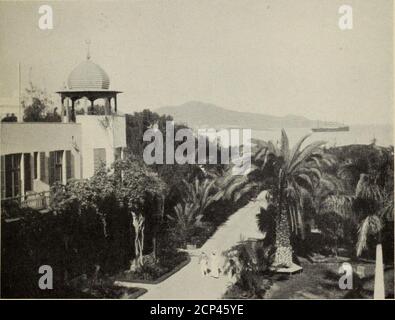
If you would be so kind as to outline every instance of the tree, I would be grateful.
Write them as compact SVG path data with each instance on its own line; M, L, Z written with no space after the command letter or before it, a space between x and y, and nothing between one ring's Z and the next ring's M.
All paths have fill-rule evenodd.
M200 180L196 177L193 183L189 183L185 180L183 180L183 185L185 189L184 202L188 203L193 204L195 208L196 216L202 218L206 209L213 203L219 200L223 195L223 191L219 190L218 189L215 184L215 179L210 180L207 178Z
M165 185L163 181L159 178L157 174L146 167L145 164L128 159L126 160L119 160L114 163L114 173L112 176L114 183L117 196L121 204L127 207L132 217L132 224L135 236L134 243L135 257L131 264L131 270L142 267L144 263L143 258L145 227L146 217L144 211L144 207L147 201L155 199L157 197L164 197Z
M375 298L384 298L383 257L393 262L393 224L394 206L393 193L394 151L393 147L385 148L372 144L367 146L356 145L328 150L335 154L339 160L338 174L346 187L344 191L329 197L325 200L326 213L330 212L339 215L344 219L351 220L355 226L355 230L351 235L353 242L352 250L357 258L372 244L376 244L376 259Z
M5 117L0 121L3 122L17 122L17 118L14 113L10 114L7 113Z
M23 98L22 104L24 111L24 122L61 122L61 116L57 112L57 108L53 108L53 102L49 96L46 91L34 86L32 82L30 82L28 87Z
M73 246L80 236L79 231L83 233L89 233L90 244L84 242L82 248L87 249L85 252L91 260L90 262L95 265L99 265L103 260L102 258L105 253L105 243L108 236L107 221L107 217L110 211L109 205L114 204L111 200L114 190L110 181L107 177L107 172L103 166L91 179L77 180L71 180L65 185L57 183L52 186L51 208L53 213L57 217L58 227L62 237L65 254L64 255L64 281L67 283L69 276L69 270L72 264L70 258L73 254ZM95 250L91 249L94 243Z
M382 246L383 237L382 232L386 224L393 225L394 203L393 196L393 192L388 193L385 189L380 188L375 182L375 177L368 174L362 173L356 187L355 194L350 196L344 195L340 195L332 196L327 199L327 205L333 211L344 216L354 216L358 222L358 237L355 250L358 257L367 249L369 239L372 239L376 245L376 265L374 295L375 299L385 299L384 284L383 253Z
M257 191L268 190L269 202L275 205L276 209L275 222L275 254L273 266L278 267L283 266L288 267L292 265L292 248L290 238L292 232L299 236L304 237L303 199L313 192L314 188L322 178L322 168L324 164L330 165L331 161L323 152L321 146L326 142L318 141L302 147L309 135L307 135L298 141L293 148L290 148L286 132L282 130L281 143L279 147L270 142L266 143L261 142L259 148L254 154L252 170L247 176L233 178L225 194L228 196L233 194L236 199L255 188Z
M178 233L181 234L182 241L187 241L188 236L192 229L200 224L202 216L196 214L196 206L192 203L187 203L179 203L174 207L174 211L175 215L167 215L168 218L175 223L175 226Z
M142 140L144 133L147 129L152 128L153 125L157 125L159 130L165 135L166 121L172 121L172 116L160 115L145 108L142 112L136 112L132 115L127 113L126 117L127 145L131 153L138 158L142 159L143 155L143 151L145 147L150 143ZM179 128L176 126L176 130Z
M314 182L320 180L322 175L322 164L329 160L323 154L321 147L325 142L320 141L314 142L302 148L302 145L309 136L308 135L299 140L291 150L286 132L282 130L281 146L277 154L281 162L281 166L278 175L278 183L274 187L273 197L278 209L275 234L276 236L274 266L284 266L289 267L292 263L292 248L290 242L290 232L289 221L291 224L291 229L297 233L299 228L302 236L304 236L303 213L303 207L302 200L305 194L311 193L314 188Z
M210 180L207 178L200 180L196 177L193 183L188 183L185 179L181 181L184 190L182 199L174 208L175 215L168 215L168 218L176 223L177 228L179 228L183 236L184 240L187 238L189 231L200 224L206 210L210 205L217 201L223 196L223 192L216 187L214 179Z
M375 282L374 297L380 299L384 299L383 253L382 248L382 240L383 242L382 232L386 223L393 222L393 196L385 196L378 187L378 186L371 182L368 176L362 174L356 190L356 196L354 200L354 210L363 217L358 228L358 239L356 248L357 256L360 256L365 249L367 249L368 238L373 238L376 245L376 265Z
M132 233L134 233L134 247L135 255L132 261L132 267L138 268L143 265L143 253L144 247L145 225L148 204L154 203L155 199L164 195L165 185L155 172L150 170L142 163L128 159L129 160L118 160L113 165L113 170L108 170L103 166L97 170L92 178L83 180L71 180L66 185L56 184L53 188L53 198L51 206L55 213L58 214L66 220L64 238L66 252L76 224L74 217L95 216L94 220L86 219L96 226L100 221L101 231L101 239L105 240L108 236L108 226L109 218L115 213L128 211L131 217L130 221L132 225Z
M236 202L244 196L253 194L256 195L262 190L269 189L274 185L277 178L276 173L279 169L279 162L276 157L276 148L271 141L265 142L259 140L253 141L258 145L253 152L251 159L251 171L246 175L232 175L232 168L229 168L225 173L222 178L217 179L217 183L220 188L224 190L224 197L233 201Z

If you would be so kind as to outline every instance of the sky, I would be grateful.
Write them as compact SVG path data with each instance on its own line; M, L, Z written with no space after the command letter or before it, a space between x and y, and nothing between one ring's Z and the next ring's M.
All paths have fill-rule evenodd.
M334 0L269 0L143 0L137 1L114 1L0 2L0 99L17 95L17 63L21 62L22 86L30 80L51 92L61 89L72 69L86 58L86 38L91 40L91 60L101 66L110 75L110 89L123 91L118 98L119 110L130 112L170 105L177 105L193 100L212 103L231 110L279 115L293 114L328 121L371 124L392 123L393 114L392 15L392 0L347 0L353 11L353 30L340 30L338 9L345 2ZM41 31L38 26L39 15L38 9L41 4L49 4L53 7L54 29Z

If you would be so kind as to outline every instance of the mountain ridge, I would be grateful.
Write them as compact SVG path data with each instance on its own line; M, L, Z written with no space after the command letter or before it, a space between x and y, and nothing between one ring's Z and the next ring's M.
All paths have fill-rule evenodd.
M193 128L200 127L215 128L215 129L232 127L245 128L256 130L260 130L284 128L309 128L327 125L339 125L338 123L332 122L325 122L317 120L312 120L302 116L293 114L289 114L284 116L277 116L266 114L230 110L211 103L207 103L199 101L190 101L177 106L164 106L155 110L155 112L172 116L175 122L183 123Z

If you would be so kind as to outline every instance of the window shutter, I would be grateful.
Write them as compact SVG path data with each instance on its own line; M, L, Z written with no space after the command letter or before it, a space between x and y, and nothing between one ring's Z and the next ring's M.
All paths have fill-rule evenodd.
M96 171L100 168L102 164L106 165L106 152L105 148L95 148L94 151L94 171Z
M48 182L50 186L54 183L55 179L55 152L51 152L49 153L48 170Z
M74 178L74 159L72 154L71 151L67 150L66 153L66 180L68 180Z
M6 197L5 194L5 156L1 156L1 160L0 158L1 164L1 195L1 199L4 199Z
M11 155L6 155L4 156L5 174L5 196L8 197L12 197L13 195L13 164L12 160L13 156Z
M24 155L23 153L24 161L24 185L25 191L31 191L32 189L32 181L31 162L31 157L29 153L25 153Z
M38 153L36 152L34 152L33 163L33 169L34 175L34 179L37 179L38 177L37 166L38 168L37 162L38 164Z
M46 165L45 152L41 152L39 153L40 157L40 160L39 158L40 164L40 179L42 182L46 182Z

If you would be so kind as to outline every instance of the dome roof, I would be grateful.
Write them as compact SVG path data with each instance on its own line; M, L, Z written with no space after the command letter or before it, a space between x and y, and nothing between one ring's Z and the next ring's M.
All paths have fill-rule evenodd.
M105 90L109 89L110 81L108 76L106 72L98 65L94 63L88 59L81 63L73 69L68 78L67 85L70 90L84 90L89 89L100 90L104 89Z

